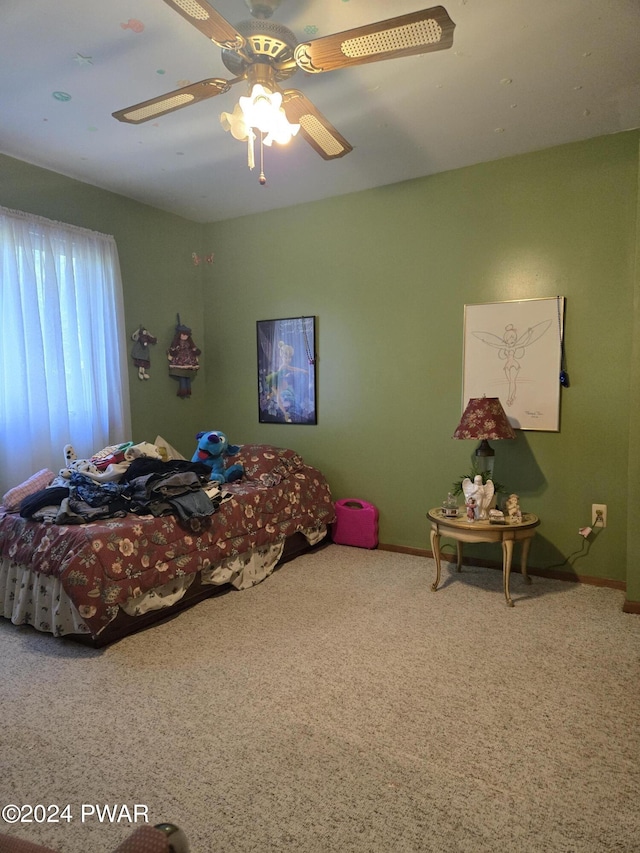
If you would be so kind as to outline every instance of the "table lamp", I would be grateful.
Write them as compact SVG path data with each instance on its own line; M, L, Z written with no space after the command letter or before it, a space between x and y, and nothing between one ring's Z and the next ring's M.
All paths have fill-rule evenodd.
M494 463L495 451L489 444L489 440L508 439L514 439L516 436L498 397L491 398L470 398L459 423L453 435L454 439L475 439L481 441L475 452L477 471L484 475L483 480L492 479Z

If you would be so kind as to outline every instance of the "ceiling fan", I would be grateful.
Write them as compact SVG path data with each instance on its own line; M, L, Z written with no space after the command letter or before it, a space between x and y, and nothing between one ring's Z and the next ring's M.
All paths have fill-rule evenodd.
M439 6L403 15L300 43L287 27L268 20L282 0L245 0L253 18L233 26L205 0L163 0L221 49L224 66L235 76L231 79L209 78L115 112L113 116L120 121L139 124L206 99L228 92L234 84L245 81L249 84L250 98L242 98L233 113L222 113L222 125L237 138L250 140L249 164L252 168L253 128L261 130L261 142L286 141L299 130L308 143L326 160L342 157L352 150L352 146L301 91L278 86L300 69L312 75L356 65L451 48L455 25L444 8ZM284 131L279 136L277 131L264 137L265 128L260 126L259 119L249 118L249 109L255 107L259 110L268 106L278 111L278 127ZM263 171L259 182L265 183Z

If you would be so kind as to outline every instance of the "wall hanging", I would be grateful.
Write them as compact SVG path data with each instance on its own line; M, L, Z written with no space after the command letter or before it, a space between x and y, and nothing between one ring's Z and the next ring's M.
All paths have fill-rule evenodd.
M258 396L259 400L259 423L316 424L316 368L315 339L315 316L257 321Z
M157 338L149 333L147 329L141 324L131 336L134 343L131 353L131 356L134 364L138 369L138 378L142 380L146 380L150 378L150 354L149 345L155 345L157 342Z
M563 346L564 297L519 300L480 304L464 305L463 392L462 406L463 411L470 398L499 397L512 427L526 430L559 431L560 407L560 390L564 368L562 360Z
M191 328L181 323L178 313L174 337L167 353L169 364L169 375L178 380L178 386L177 397L186 398L191 396L191 382L199 368L199 358L201 351L195 344L191 336Z

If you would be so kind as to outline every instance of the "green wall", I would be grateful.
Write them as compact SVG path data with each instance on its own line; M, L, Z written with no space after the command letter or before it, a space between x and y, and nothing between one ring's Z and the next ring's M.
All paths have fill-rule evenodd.
M626 580L628 504L640 508L635 491L628 496L629 433L639 416L629 396L634 324L638 133L632 132L484 164L361 193L208 226L216 256L215 283L209 302L217 318L206 339L216 413L211 425L225 427L233 441L261 441L294 446L326 471L336 498L361 497L380 507L380 541L398 546L428 548L426 510L442 501L455 478L467 471L474 446L450 439L461 412L463 310L464 304L563 295L567 300L565 336L571 387L562 392L561 429L559 433L519 432L517 441L497 443L496 477L521 496L522 508L539 514L543 522L532 549L530 565L622 581ZM318 426L257 424L255 320L314 314L318 319ZM584 542L577 530L590 522L593 502L608 504L608 528Z
M222 428L234 443L257 441L294 447L328 474L335 498L360 496L380 507L380 541L399 547L429 548L425 511L442 501L454 480L469 468L474 444L450 439L461 411L463 309L464 304L561 295L567 297L565 337L571 388L562 391L561 429L559 433L518 432L517 441L496 443L496 477L520 495L523 508L541 515L542 523L529 556L532 567L567 570L581 576L627 582L627 599L640 603L640 501L635 486L640 469L640 455L633 439L640 428L638 341L640 329L638 131L633 131L485 164L334 199L208 225L198 224L0 155L0 204L114 234L120 251L128 335L143 322L160 340L152 352L151 380L141 383L130 365L133 440L153 439L158 432L190 456L198 429ZM318 382L318 426L257 423L256 320L302 315L317 316ZM165 353L179 312L205 353L191 400L179 400L166 369ZM576 531L589 522L592 502L608 504L608 527L585 542ZM191 253L215 253L214 264L193 265ZM476 556L500 559L499 551L480 546Z

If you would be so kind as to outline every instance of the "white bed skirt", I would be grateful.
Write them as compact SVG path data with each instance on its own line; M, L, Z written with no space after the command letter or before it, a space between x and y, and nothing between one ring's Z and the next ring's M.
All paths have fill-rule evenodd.
M14 625L28 624L40 631L59 636L70 634L91 634L89 629L70 600L57 578L40 574L7 558L0 557L0 617L9 618ZM284 550L284 540L253 549L242 555L228 558L221 564L201 572L202 584L222 585L229 584L240 590L254 586L272 573ZM182 598L195 579L195 574L173 579L164 585L126 602L120 607L128 614L134 616L171 606ZM311 545L315 545L326 536L327 528L323 525L316 528L300 531Z

